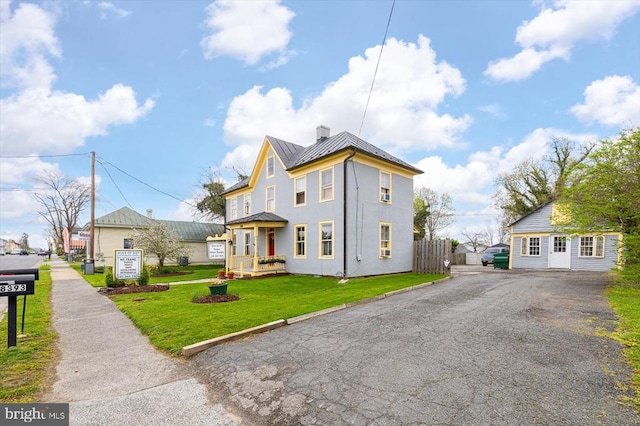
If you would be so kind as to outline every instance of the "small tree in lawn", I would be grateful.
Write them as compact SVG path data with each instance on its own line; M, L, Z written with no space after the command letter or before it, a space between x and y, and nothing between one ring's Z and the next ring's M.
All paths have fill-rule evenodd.
M161 271L167 258L172 259L177 259L184 256L188 256L190 252L185 243L179 240L177 233L162 223L157 222L149 228L139 230L131 236L134 242L134 246L143 250L147 254L154 254L158 259L159 268Z

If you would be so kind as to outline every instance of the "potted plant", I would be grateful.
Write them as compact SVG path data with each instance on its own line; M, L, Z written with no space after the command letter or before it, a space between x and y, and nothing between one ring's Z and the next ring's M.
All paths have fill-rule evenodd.
M227 278L229 279L233 279L234 277L234 272L230 270L227 273Z
M224 269L219 269L217 275L219 279L221 279L225 277L225 273Z
M222 295L227 294L227 281L215 280L209 284L210 295Z

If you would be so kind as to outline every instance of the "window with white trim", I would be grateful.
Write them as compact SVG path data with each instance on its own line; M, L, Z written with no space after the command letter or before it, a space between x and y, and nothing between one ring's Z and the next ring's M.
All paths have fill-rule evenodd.
M251 213L251 194L246 194L244 197L244 215L245 217L250 215Z
M306 258L306 225L295 225L295 236L294 234L295 241L295 246L294 257L299 258Z
M251 256L252 254L252 248L253 244L252 239L252 235L250 231L248 231L244 233L244 255L247 256Z
M266 166L266 177L268 178L274 176L275 172L275 158L272 154L267 157Z
M333 186L334 178L333 167L328 169L322 170L320 172L320 202L324 201L333 200L334 196L333 191Z
M391 202L391 174L386 172L380 171L380 202Z
M237 219L237 200L238 199L234 198L230 200L230 209L231 219Z
M294 206L301 206L306 204L306 176L305 176L294 179L294 187L295 193Z
M521 245L520 252L521 256L540 256L541 248L541 237L522 237L521 241Z
M380 231L379 235L380 235L379 243L380 253L380 257L384 258L391 257L391 224L387 223L380 223Z
M265 198L266 202L265 211L268 212L274 212L275 210L275 186L270 186L265 189L266 193L266 197Z
M319 258L332 259L334 255L334 243L333 234L334 222L322 222L319 224L320 232L320 252Z
M604 257L604 247L605 243L604 236L587 236L579 238L579 257L597 257L599 258Z

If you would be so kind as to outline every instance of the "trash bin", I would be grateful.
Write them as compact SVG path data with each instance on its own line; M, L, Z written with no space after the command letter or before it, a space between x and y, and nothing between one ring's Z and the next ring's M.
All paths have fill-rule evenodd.
M188 266L188 257L184 256L179 258L179 266Z
M93 275L95 270L94 265L95 267L95 263L94 259L85 258L87 259L83 259L84 273L86 275Z
M509 253L495 253L493 258L494 270L495 268L504 269L508 269L509 265Z

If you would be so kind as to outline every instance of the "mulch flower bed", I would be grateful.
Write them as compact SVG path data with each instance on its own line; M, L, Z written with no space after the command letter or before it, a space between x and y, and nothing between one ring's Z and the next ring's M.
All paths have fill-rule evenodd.
M216 303L236 301L240 299L237 295L229 294L223 295L213 295L197 296L192 299L192 303Z
M138 293L153 292L166 291L170 289L169 285L156 284L156 285L129 286L115 287L104 287L99 289L98 292L107 296L119 294L127 294Z

